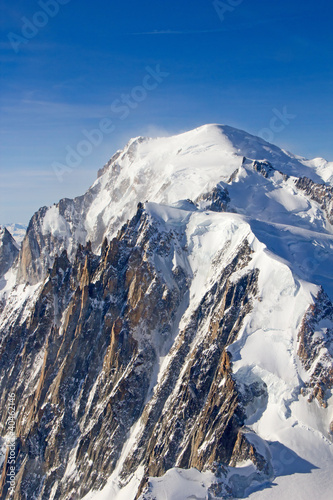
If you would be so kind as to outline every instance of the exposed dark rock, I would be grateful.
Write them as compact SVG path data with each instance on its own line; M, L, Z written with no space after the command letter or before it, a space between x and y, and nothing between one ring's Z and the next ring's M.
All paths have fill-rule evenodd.
M160 476L175 465L184 468L195 467L201 471L212 466L217 462L227 465L232 458L239 430L243 426L244 415L237 388L232 377L230 357L226 350L227 346L235 340L243 319L251 309L251 298L256 294L257 272L246 274L235 283L228 281L233 273L247 264L250 257L249 249L246 243L222 274L211 290L206 294L197 310L193 315L188 327L182 332L173 348L170 364L164 378L160 383L152 399L145 409L143 414L144 428L139 439L137 448L126 461L123 470L124 477L135 470L143 460L146 465L146 476ZM202 341L190 352L190 344L198 331L202 331Z
M182 269L176 269L168 281L173 280L173 288L167 286L162 275L155 269L147 256L159 254L167 258L172 249L172 234L162 234L150 226L141 206L136 215L109 244L104 243L102 257L96 257L91 251L90 245L78 247L74 264L69 263L66 252L56 257L33 311L23 324L12 327L2 338L0 357L1 373L7 376L1 379L1 404L4 409L8 392L15 391L19 415L16 424L16 434L24 445L16 464L21 479L17 485L17 498L33 498L38 490L41 498L49 498L53 485L58 484L55 498L65 498L74 490L81 498L91 487L100 488L115 466L130 427L140 416L147 396L159 351L170 335L179 305L186 292L187 283ZM64 476L70 452L75 448L76 479ZM2 424L7 420L5 411L1 416ZM66 310L63 323L58 322ZM140 245L135 244L140 236Z
M333 225L333 187L322 184L318 184L306 177L302 177L295 180L295 184L297 188L305 192L312 200L316 201L319 205L324 211L326 215L329 222Z
M0 229L0 278L11 268L17 257L19 253L18 246L14 239L8 230L6 228Z
M245 157L243 157L242 163L242 167L247 163L252 166L253 170L261 175L267 179L271 178L276 171L282 176L284 180L288 180L289 176L286 174L275 168L267 161L262 160L262 161L255 160L255 161L250 160ZM240 168L237 168L231 175L226 183L230 184L236 179L240 171Z
M253 164L253 168L256 172L260 173L263 177L268 178L273 175L276 170L269 162L265 161L254 161Z
M302 322L298 337L299 344L298 353L303 365L307 371L311 372L310 380L302 390L302 395L307 396L310 403L315 397L322 406L326 407L329 395L329 391L333 386L333 305L323 290L321 289L316 298L314 304L310 306Z
M230 201L228 190L220 185L217 185L212 191L204 194L199 197L195 200L195 205L202 209L209 210L217 212L225 212Z
M181 313L188 305L188 280L182 268L169 266L169 275L159 270L158 262L172 262L175 251L186 252L182 234L174 230L165 231L146 215L143 205L139 203L137 213L110 242L104 240L99 257L94 254L90 244L78 246L74 262L70 262L65 250L54 259L32 311L25 320L11 325L3 333L0 349L1 376L0 381L0 405L5 409L8 392L15 392L18 412L16 434L19 445L15 499L49 499L52 491L53 499L82 498L89 490L103 487L116 465L130 429L142 417L143 426L136 445L123 465L122 476L125 482L140 463L145 466L145 477L162 474L173 466L194 467L202 470L237 461L237 443L244 419L244 413L238 390L233 379L228 345L234 341L245 317L251 309L251 299L256 295L257 271L240 272L251 260L251 252L246 241L206 294L184 330L174 339ZM170 355L170 365L159 383L154 379L159 356ZM191 343L198 331L202 332L201 341L191 350ZM7 421L6 409L1 415L1 425ZM247 453L242 444L239 458ZM240 273L236 281L231 278L235 272ZM5 487L1 494L5 498Z
M98 178L105 174L113 163L114 164L119 157L121 156L122 152L123 151L117 151L111 158L102 168L98 170L97 177ZM113 168L119 168L119 167L116 163Z

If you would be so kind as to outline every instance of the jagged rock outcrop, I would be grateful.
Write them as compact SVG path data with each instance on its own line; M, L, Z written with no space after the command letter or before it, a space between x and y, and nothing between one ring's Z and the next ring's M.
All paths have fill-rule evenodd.
M186 291L186 279L181 269L175 269L168 282L174 285L170 288L165 281L166 277L157 272L147 258L149 254L164 257L173 249L172 234L166 234L164 240L148 223L140 207L137 215L109 244L105 241L100 259L92 254L90 245L78 248L75 263L71 265L65 252L56 259L33 311L30 317L21 325L16 325L6 332L1 344L2 373L7 373L7 377L1 379L1 403L4 408L8 391L15 390L19 412L16 429L20 447L18 460L19 480L14 498L50 498L51 490L57 486L55 498L63 498L68 492L80 490L80 497L92 487L100 487L114 467L129 429L140 415L150 386L156 360L170 334L178 307ZM77 475L74 483L65 473L70 452L75 446ZM5 411L1 420L4 426L7 416Z
M10 233L6 228L0 228L0 278L11 268L19 253L18 246L14 239Z
M228 204L230 200L229 194L227 189L220 185L217 185L213 190L209 192L202 195L195 200L195 205L201 209L214 211L215 212L224 212L227 210Z
M44 207L37 212L33 216L29 223L26 235L22 243L19 259L19 270L18 279L20 279L24 282L38 283L37 282L44 278L44 267L48 267L50 265L49 256L47 255L42 256L42 251L45 246L45 241L41 229L43 218L48 208Z
M256 274L249 274L233 284L229 281L232 274L246 265L249 255L246 243L233 261L225 270L213 287L205 296L191 318L188 326L179 336L171 354L170 366L155 392L154 396L145 409L143 419L145 426L133 455L126 460L124 467L124 473L132 472L144 460L147 475L155 476L164 474L169 468L176 466L187 468L195 467L202 471L217 461L227 464L232 454L238 431L243 423L243 414L238 401L238 393L231 375L231 365L226 348L235 337L242 323L242 319L251 309L251 296L255 294ZM199 331L202 339L194 349L190 349L191 343ZM246 292L241 298L240 290Z
M268 178L276 171L270 163L266 161L266 162L253 161L253 169L257 172L264 176L262 177Z
M53 266L55 255L61 253L64 249L68 252L70 256L74 255L79 244L85 244L87 240L87 236L86 231L83 226L80 214L83 209L83 197L79 197L74 199L63 199L56 205L50 208L43 207L33 215L29 223L26 234L22 243L19 258L19 267L18 278L19 282L26 283L33 285L44 280L49 268ZM52 217L56 214L55 218Z
M329 391L333 386L333 305L324 291L321 289L316 298L314 304L310 306L302 322L298 337L299 344L298 353L304 367L309 374L309 380L302 389L302 395L307 396L310 403L315 397L323 407L327 407L327 399L329 396Z
M18 246L20 247L25 235L27 228L28 227L24 224L18 223L11 223L13 224L8 224L5 226L9 232L10 232Z
M324 211L327 217L327 219L333 226L333 187L323 184L319 184L306 177L302 177L295 180L296 187L306 193L313 201L317 202Z
M81 498L92 488L97 489L103 486L115 467L130 428L142 417L143 430L133 453L125 462L122 473L124 481L140 463L145 465L146 475L160 475L173 466L196 467L200 470L237 460L237 441L244 417L237 389L233 380L227 347L236 337L243 319L251 309L251 298L256 294L257 272L245 272L234 282L230 277L244 269L252 256L246 241L205 296L170 351L171 366L155 389L153 398L146 405L159 357L165 355L172 344L180 308L184 308L188 299L188 279L182 267L176 267L168 274L159 270L160 263L171 261L175 252L186 252L181 232L161 230L140 205L136 215L110 243L104 240L100 258L92 253L91 245L79 246L73 265L64 251L55 261L32 312L24 323L11 326L2 339L0 357L2 363L1 400L3 408L9 391L15 392L18 415L16 426L18 445L17 467L19 471L14 498ZM202 340L191 350L191 342L200 330ZM4 412L1 419L3 426L8 415ZM6 496L6 485L1 495Z
M237 179L243 167L250 166L252 170L262 176L266 179L272 179L272 178L276 172L280 174L285 181L289 179L289 175L282 172L276 168L269 162L265 160L263 161L253 160L243 157L242 161L242 165L233 172L227 181L228 184L230 184Z

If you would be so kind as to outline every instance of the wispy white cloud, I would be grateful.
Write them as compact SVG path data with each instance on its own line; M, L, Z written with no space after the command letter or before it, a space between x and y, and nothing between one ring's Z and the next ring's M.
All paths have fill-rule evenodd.
M15 170L14 176L12 170L8 171L9 172L5 171L0 173L0 178L4 181L6 181L6 179L11 179L15 176L23 177L36 177L40 178L43 177L52 178L54 177L54 173L52 171L48 170L35 170L28 168L19 168ZM17 177L16 178L16 183L17 181ZM2 186L3 188L3 183Z
M284 18L277 17L271 18L260 18L256 17L250 18L245 22L243 21L239 22L235 25L230 26L230 25L217 29L184 30L172 30L168 29L164 30L156 30L139 32L125 33L125 36L148 35L176 35L199 34L220 33L224 32L237 30L242 29L247 29L252 30L254 26L261 25L274 25L275 23L284 21ZM298 19L298 16L289 16L288 20Z
M156 30L152 31L142 32L127 33L127 35L131 36L142 35L177 35L196 34L217 33L225 31L226 30L220 29L211 29L207 30Z
M13 119L18 113L21 117L24 115L32 118L36 115L41 116L41 115L46 116L47 119L53 118L66 118L77 119L94 118L98 119L105 116L108 109L107 104L103 105L96 105L88 103L81 103L77 104L44 100L29 98L24 98L19 100L7 99L5 103L0 103L0 107L2 111L8 113Z

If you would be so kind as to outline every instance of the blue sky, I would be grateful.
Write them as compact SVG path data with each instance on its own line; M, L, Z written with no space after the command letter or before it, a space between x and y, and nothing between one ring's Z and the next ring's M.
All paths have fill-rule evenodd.
M241 128L255 134L267 129L275 112L285 110L292 117L281 131L274 133L274 143L295 153L308 157L321 156L333 161L332 133L333 129L333 36L332 32L333 4L326 0L265 2L261 0L220 0L218 8L211 0L171 0L167 2L137 1L128 0L124 3L102 0L87 2L76 0L12 0L0 4L1 24L0 125L0 224L15 222L28 222L33 212L43 205L49 205L64 197L72 197L83 193L95 179L97 170L132 136L171 134L194 128L205 123L222 123ZM83 153L69 165L67 155L79 147ZM87 141L87 133L96 143L85 150L82 141ZM153 78L154 71L163 75Z

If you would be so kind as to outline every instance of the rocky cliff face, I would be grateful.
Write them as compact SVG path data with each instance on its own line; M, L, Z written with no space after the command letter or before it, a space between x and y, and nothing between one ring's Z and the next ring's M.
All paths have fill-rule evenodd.
M328 185L320 184L314 182L310 179L306 177L300 177L295 182L297 188L303 191L313 200L319 204L319 205L324 211L330 224L333 225L333 187Z
M125 479L142 462L146 464L146 474L160 475L177 464L183 467L195 466L201 470L217 462L229 463L244 419L230 369L230 360L225 348L236 336L244 316L251 310L251 298L256 292L256 273L247 273L234 283L230 281L232 275L246 266L251 254L246 241L205 296L174 344L170 356L172 365L158 385L149 404L145 404L152 388L159 357L167 353L179 320L179 309L185 307L188 300L188 279L183 268L176 266L169 276L159 271L156 260L166 269L175 252L182 253L183 236L174 231L161 232L140 206L137 214L109 244L105 241L99 258L92 253L90 245L78 249L74 264L70 263L65 252L57 257L30 316L22 325L16 325L5 333L0 347L4 371L11 374L1 381L3 407L10 391L15 391L19 413L17 424L19 480L14 498L51 498L65 498L70 495L81 497L93 487L101 487L114 469L130 428L143 415L144 427L135 452L125 462L122 474ZM199 329L203 340L191 351L190 346ZM73 477L69 466L70 461L76 473ZM2 414L2 425L6 422L7 414Z
M154 396L145 410L143 418L145 427L139 439L138 447L134 454L126 460L124 469L133 472L145 457L147 474L152 476L161 475L175 465L186 468L197 467L200 471L216 462L229 463L239 428L244 424L238 398L238 394L231 376L230 361L226 348L237 335L243 318L251 308L251 298L256 292L256 272L248 274L235 283L230 282L231 275L245 266L250 252L245 242L239 252L204 297L190 318L188 326L181 332L170 354L170 364L168 370L155 391ZM202 339L191 349L192 342L198 335ZM150 429L152 433L146 432Z
M14 239L10 233L6 228L0 228L0 278L11 268L17 257L19 253L18 246Z
M5 404L9 386L15 389L20 417L16 423L19 443L20 476L15 498L50 498L52 488L59 482L55 499L72 490L70 478L61 485L70 452L79 439L76 466L79 472L75 487L85 479L85 492L94 484L102 485L104 479L114 468L126 435L140 413L149 389L156 359L170 333L180 301L186 290L186 280L181 270L176 269L170 278L172 285L170 289L146 258L152 251L167 256L170 251L172 234L158 243L149 237L152 231L139 208L137 215L110 244L104 243L100 259L91 254L91 247L79 248L73 266L69 262L65 252L56 259L30 317L19 327L6 332L2 340L1 354L5 371L15 365L9 378L2 380L2 404ZM101 448L99 452L101 470L99 475L91 474L90 461L97 444ZM140 235L141 246L135 245ZM4 413L2 417L3 424L8 416ZM93 444L92 435L99 436ZM113 434L114 439L110 441L108 437ZM36 480L31 481L32 472Z
M196 467L201 470L237 459L239 452L239 433L244 424L242 404L232 376L230 358L226 349L236 336L244 318L251 309L251 299L256 295L257 272L245 272L233 283L232 276L246 267L251 257L251 252L245 240L232 260L205 295L174 343L173 339L180 320L180 312L188 304L189 280L183 267L175 266L169 275L158 268L162 265L165 270L176 252L183 253L183 236L174 231L161 231L140 206L135 216L110 243L104 241L100 258L93 255L91 246L79 247L73 265L69 261L65 251L56 259L30 316L20 325L13 325L4 332L1 344L2 369L8 375L1 379L1 404L4 408L9 391L15 391L19 417L16 426L19 475L14 498L82 498L90 489L104 486L106 479L114 470L130 429L141 417L143 425L137 444L123 465L122 476L125 481L140 464L145 464L145 476L158 475L177 465L185 468ZM170 352L170 366L157 385L155 379L159 358ZM199 331L201 339L191 350L191 345ZM5 411L0 422L4 427L8 416ZM154 386L154 395L147 404ZM6 495L6 483L1 494Z
M43 207L35 213L30 221L26 234L23 240L19 258L19 265L18 280L23 283L28 283L32 285L38 283L44 279L49 269L53 266L55 255L60 253L64 250L74 257L79 244L86 244L86 232L82 225L80 214L83 210L82 196L73 200L67 199L62 200L51 208ZM53 227L52 213L56 212L59 219L55 227Z
M310 306L303 320L298 337L299 343L298 354L305 368L309 374L309 379L302 390L302 394L308 396L310 402L316 397L322 406L327 407L327 403L333 384L333 304L322 289L318 293L314 304Z

